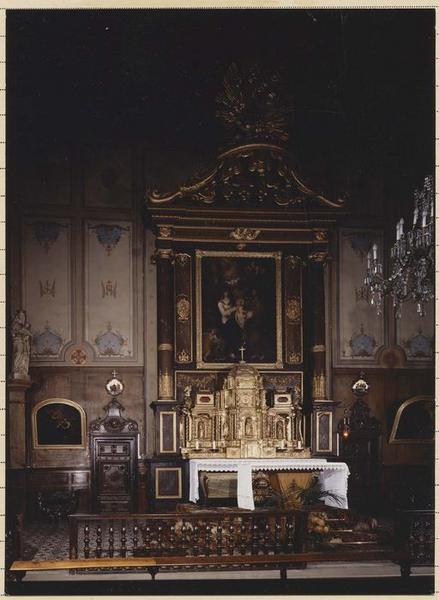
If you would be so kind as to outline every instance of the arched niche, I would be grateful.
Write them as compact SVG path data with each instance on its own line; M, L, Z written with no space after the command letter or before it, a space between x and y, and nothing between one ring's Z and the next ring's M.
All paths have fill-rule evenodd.
M86 415L84 409L77 403L71 400L62 398L51 398L40 402L33 407L32 412L32 431L33 445L34 449L83 449L86 445Z
M419 444L432 443L434 439L434 397L426 395L420 395L408 399L401 404L398 409L394 418L389 440L389 444Z

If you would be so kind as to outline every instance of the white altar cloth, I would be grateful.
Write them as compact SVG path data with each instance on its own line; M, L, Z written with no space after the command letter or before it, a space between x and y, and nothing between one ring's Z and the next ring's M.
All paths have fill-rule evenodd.
M348 465L341 462L329 462L325 459L189 459L189 465L190 487L189 500L196 503L199 498L199 471L222 472L237 472L237 493L238 507L247 509L254 510L254 503L252 487L252 470L292 471L319 471L319 480L323 490L334 492L340 499L338 503L336 499L330 497L324 498L325 504L339 508L348 509L347 494L347 485L349 473Z

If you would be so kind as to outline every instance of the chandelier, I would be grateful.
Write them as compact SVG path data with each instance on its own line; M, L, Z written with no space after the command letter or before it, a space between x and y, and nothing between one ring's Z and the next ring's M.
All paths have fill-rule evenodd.
M426 316L425 305L434 298L434 247L433 243L434 223L433 217L434 203L433 176L426 176L422 190L414 190L415 205L412 225L404 232L404 219L402 218L396 223L396 240L391 249L390 256L390 276L386 278L383 274L383 266L378 257L378 246L375 242L367 256L367 270L364 282L369 292L369 300L371 305L375 306L378 316L382 311L383 297L392 296L396 319L401 317L401 306L403 302L411 300L417 304L417 313L421 316Z

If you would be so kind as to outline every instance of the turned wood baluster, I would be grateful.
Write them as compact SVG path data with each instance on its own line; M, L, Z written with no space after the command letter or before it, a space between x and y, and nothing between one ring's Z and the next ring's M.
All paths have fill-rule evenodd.
M211 524L207 522L205 529L205 548L204 552L206 556L210 556L212 538L211 529L212 531Z
M293 553L294 549L294 522L293 518L289 517L287 517L286 526L286 553Z
M84 529L84 556L85 558L89 558L90 554L90 529L88 524L85 524Z
M233 556L234 552L235 544L235 528L233 524L233 521L231 521L228 530L229 528L229 537L228 552L230 556Z
M262 553L264 554L268 554L271 548L270 539L270 526L268 520L266 520L265 523L262 523Z
M123 522L121 529L121 555L122 557L126 557L127 552L126 543L126 529L125 522Z
M114 555L114 530L113 523L111 520L109 530L109 556L111 559Z
M275 518L274 531L274 553L277 554L281 553L282 548L281 537L281 525L280 521L281 519L277 514Z
M176 544L175 528L175 524L171 524L170 526L169 543L168 547L169 549L169 554L172 555L176 552L175 544Z
M222 555L223 543L223 530L222 526L220 522L218 522L217 527L216 541L217 549L217 555L220 556Z
M101 559L102 555L102 529L100 525L98 525L96 529L96 557Z
M253 520L251 535L251 554L253 554L257 555L259 550L258 543L258 533L259 535L258 526L256 520Z
M151 531L149 526L147 525L143 530L143 540L144 548L146 555L150 555L151 545Z
M239 529L239 533L238 540L237 542L240 553L245 555L246 554L247 538L247 529L244 520L242 520Z
M161 555L163 547L163 528L161 523L159 523L157 529L157 540L156 555L159 556Z
M193 527L193 547L192 545L194 557L195 556L199 555L200 551L200 529L197 523L195 523Z
M187 539L186 535L187 531L187 527L185 521L183 520L181 528L181 538L180 546L181 544L182 554L183 556L187 555Z

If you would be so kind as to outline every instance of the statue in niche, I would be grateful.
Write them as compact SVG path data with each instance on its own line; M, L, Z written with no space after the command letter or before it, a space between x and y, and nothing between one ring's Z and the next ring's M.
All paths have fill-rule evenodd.
M203 440L205 439L206 431L205 425L204 421L199 421L198 426L198 439Z
M279 420L276 426L276 436L278 440L280 440L284 438L284 429L283 422Z
M28 380L29 376L28 372L29 370L30 352L32 335L30 329L31 325L27 320L26 310L18 309L13 320L11 329L12 333L13 347L13 359L12 374L14 379Z
M253 428L253 422L251 417L247 417L245 421L245 435L248 436L253 436L254 433Z

